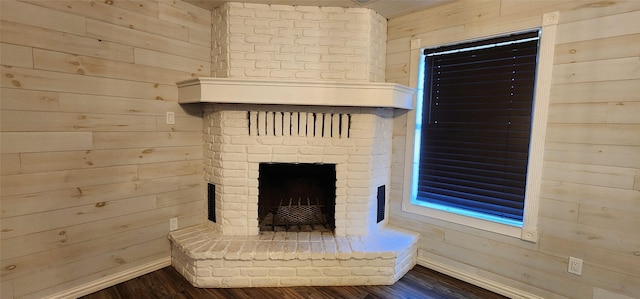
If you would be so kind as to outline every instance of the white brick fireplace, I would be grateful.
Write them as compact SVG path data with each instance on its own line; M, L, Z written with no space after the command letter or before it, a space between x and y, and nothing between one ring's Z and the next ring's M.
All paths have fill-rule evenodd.
M386 221L391 159L393 109L412 109L414 90L395 84L375 82L383 78L384 50L385 21L374 12L364 9L354 9L258 5L227 3L214 12L214 60L216 78L198 78L178 83L180 103L203 103L205 182L209 185L205 216L209 219L202 225L172 232L169 237L172 243L172 265L195 285L202 287L249 287L268 286L393 284L416 263L417 235L388 226ZM329 230L260 230L259 199L260 165L273 163L329 165L335 169L335 195L332 219Z

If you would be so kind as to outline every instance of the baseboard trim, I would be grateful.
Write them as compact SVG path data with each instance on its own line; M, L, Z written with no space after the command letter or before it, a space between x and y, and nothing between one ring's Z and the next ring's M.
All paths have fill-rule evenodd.
M544 299L544 298L494 281L480 276L461 271L450 266L436 261L432 261L424 258L418 258L417 264L466 282L502 295L510 298L525 299Z
M49 299L78 298L78 297L90 294L103 289L117 284L163 268L171 265L171 257L167 257L144 264L121 272L110 275L83 285L78 286L68 290L46 297L44 298Z

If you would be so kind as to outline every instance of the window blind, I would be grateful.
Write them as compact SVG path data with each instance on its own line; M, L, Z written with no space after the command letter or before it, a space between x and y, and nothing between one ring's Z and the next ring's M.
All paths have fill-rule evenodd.
M518 221L523 219L524 202L538 46L538 30L467 43L429 49L425 49L425 79L419 161L417 199L424 201Z

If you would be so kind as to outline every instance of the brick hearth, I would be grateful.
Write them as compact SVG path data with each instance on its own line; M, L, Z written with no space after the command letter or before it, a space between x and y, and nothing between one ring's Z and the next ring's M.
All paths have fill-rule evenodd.
M392 285L416 264L417 234L388 227L366 236L335 236L331 233L311 232L264 232L255 236L227 236L213 231L205 226L196 226L169 233L172 244L172 265L195 286L202 287L266 287L291 286L356 285Z

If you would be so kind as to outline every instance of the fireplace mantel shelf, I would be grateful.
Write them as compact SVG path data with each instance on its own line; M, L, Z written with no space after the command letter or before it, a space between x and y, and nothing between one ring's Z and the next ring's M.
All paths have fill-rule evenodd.
M381 107L405 109L413 109L415 89L394 83L360 82L308 81L293 81L217 78L200 77L183 81L177 83L179 96L179 103L219 103L252 104L299 105L324 106L377 107Z

